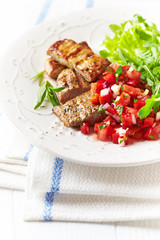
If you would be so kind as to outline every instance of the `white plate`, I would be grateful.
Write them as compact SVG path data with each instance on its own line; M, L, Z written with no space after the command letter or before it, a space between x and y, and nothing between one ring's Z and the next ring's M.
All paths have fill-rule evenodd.
M95 141L90 137L82 135L80 132L70 128L66 128L52 112L52 108L50 104L45 108L33 111L36 102L38 86L37 81L31 81L28 79L44 69L43 64L46 57L46 51L51 44L59 39L70 38L76 41L87 41L94 51L98 52L101 44L107 32L109 32L109 23L119 23L132 16L138 12L148 19L160 24L159 9L146 6L138 7L130 6L109 6L106 8L85 10L80 12L71 14L67 16L56 18L49 22L46 22L32 29L24 35L11 46L6 54L3 58L0 65L1 69L0 88L0 98L6 112L10 119L15 125L19 129L36 145L52 152L65 159L79 163L90 164L102 166L124 166L146 164L160 160L160 141L152 142L146 141L122 148L109 142L105 142Z

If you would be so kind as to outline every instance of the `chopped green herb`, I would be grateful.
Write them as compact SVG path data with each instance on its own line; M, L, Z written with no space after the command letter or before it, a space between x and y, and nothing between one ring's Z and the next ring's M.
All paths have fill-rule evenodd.
M105 105L100 105L98 111L96 112L100 113L101 111L105 111L107 110L102 107Z
M39 85L40 87L41 85L43 74L46 72L44 71L46 70L42 71L34 76L35 77L30 78L30 80L37 79L38 79Z
M122 116L120 114L120 120L122 123Z
M58 98L56 94L56 92L63 91L61 90L65 89L65 87L55 88L54 89L52 85L51 85L49 81L45 81L40 87L38 91L37 97L38 99L36 106L33 108L36 109L41 106L41 105L45 98L47 98L47 101L51 100L49 101L51 102L53 106L60 105L59 99Z
M140 127L140 125L138 124L136 125Z
M123 112L123 106L122 105L118 105L117 108L120 116Z
M115 73L116 81L117 84L119 84L118 79L119 75L121 74L123 70L121 66L120 66L116 69Z
M99 130L103 130L101 129L106 128L106 125L99 125Z
M119 141L119 144L123 143L125 141L123 139Z
M154 139L155 139L155 137L151 135L148 135L149 138Z
M138 101L137 99L134 99L134 103Z
M123 91L123 86L121 86L121 90Z

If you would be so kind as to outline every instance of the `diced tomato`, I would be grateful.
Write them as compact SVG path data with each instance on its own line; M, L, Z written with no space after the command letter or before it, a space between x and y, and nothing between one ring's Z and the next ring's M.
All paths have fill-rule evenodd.
M145 103L146 104L144 100L138 100L134 102L134 108L138 109L138 110L142 108L144 105L145 107Z
M135 133L141 130L141 128L137 126L133 126L126 131L127 135L131 137L135 135Z
M116 70L120 67L115 63L114 63L110 66L115 70Z
M116 81L115 74L110 72L108 72L104 75L103 79L104 78L107 83L109 83L109 85L112 85L116 83Z
M142 126L144 121L145 120L141 119L137 118L137 124L138 126Z
M109 89L107 93L105 94L107 95L102 95L100 92L99 99L100 104L110 103L112 99L112 93L110 89ZM108 89L103 89L106 90Z
M160 123L159 122L157 123L156 124L153 128L154 132L158 137L159 140L160 134Z
M141 73L134 69L131 71L127 71L127 73L128 79L127 84L134 87L138 87L140 83L141 79L140 80Z
M144 130L142 129L139 131L135 132L134 136L133 134L133 139L138 140L142 139L144 135Z
M121 118L122 116L122 125L124 129L125 127L125 129L129 127L132 127L132 118L131 113L122 113Z
M106 118L102 121L106 123L111 120L111 116L110 115L106 117Z
M150 117L147 118L146 119L145 117L144 122L142 127L144 128L148 127L152 127L152 126L154 122L154 118Z
M120 133L113 133L112 136L112 141L114 144L118 144L118 140L120 135L118 134Z
M96 92L96 93L100 94L100 91L105 88L104 87L103 85L105 81L106 80L102 79L100 80L99 80L95 83L97 83Z
M105 141L109 138L107 137L113 136L111 135L115 132L114 129L110 126L105 125L107 126L101 129L102 130L98 129L98 139L102 141Z
M111 115L113 115L117 114L117 113L114 107L110 106L106 109Z
M100 125L104 125L101 123L95 123L94 128L94 132L96 132L97 133Z
M112 117L110 121L110 126L114 128L118 127L118 125L114 119Z
M95 93L94 94L93 93L89 99L90 100L92 104L97 105L99 102L99 94Z
M131 97L130 96L128 93L122 92L119 98L116 102L116 105L124 105L125 106L129 104L130 102Z
M144 139L151 140L158 140L159 138L158 134L154 128L150 128L147 130L146 131L144 135Z
M86 135L88 135L90 132L90 127L88 122L85 122L85 124L84 122L80 128L81 132Z
M129 113L133 114L137 119L138 116L138 110L134 108L128 107L126 107L126 112Z
M91 91L93 94L96 93L97 87L97 83L91 83Z
M132 97L136 98L137 96L141 96L141 90L139 88L135 88L131 86L129 86L125 84L123 86L123 91L131 95Z

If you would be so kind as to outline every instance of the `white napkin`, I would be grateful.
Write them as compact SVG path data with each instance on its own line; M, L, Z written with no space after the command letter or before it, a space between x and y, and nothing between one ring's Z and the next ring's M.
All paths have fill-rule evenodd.
M10 122L4 114L0 113L0 147L1 145L0 152L0 187L20 190L24 190L25 186L25 179L27 167L27 161L30 153L33 147L25 138Z
M34 147L29 159L27 182L25 210L24 218L29 221L38 220L52 220L102 222L134 220L160 218L160 163L144 166L120 168L105 168L88 166L67 162L49 153Z

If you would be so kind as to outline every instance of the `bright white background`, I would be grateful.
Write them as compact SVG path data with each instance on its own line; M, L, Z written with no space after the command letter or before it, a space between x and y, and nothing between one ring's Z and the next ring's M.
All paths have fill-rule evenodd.
M23 222L23 210L24 192L19 192L11 190L0 189L0 239L5 240L37 240L45 239L66 240L105 240L103 239L112 240L136 240L160 240L160 220L140 222L132 222L111 224L97 224L75 223L54 222L46 223L38 222L29 223ZM46 1L50 5L51 0L0 0L0 29L1 33L0 38L0 57L1 57L9 45L28 29L38 22L40 18L43 19L43 10L46 5ZM92 0L89 1L85 0L53 0L52 5L45 19L48 19L57 15L67 13L74 10L85 9L87 5L92 6ZM95 0L93 6L107 5L107 0ZM156 7L160 7L159 1L151 1ZM127 1L121 1L124 8ZM135 3L142 2L147 2L143 0L140 1L134 0ZM113 0L116 8L116 2L121 2Z

